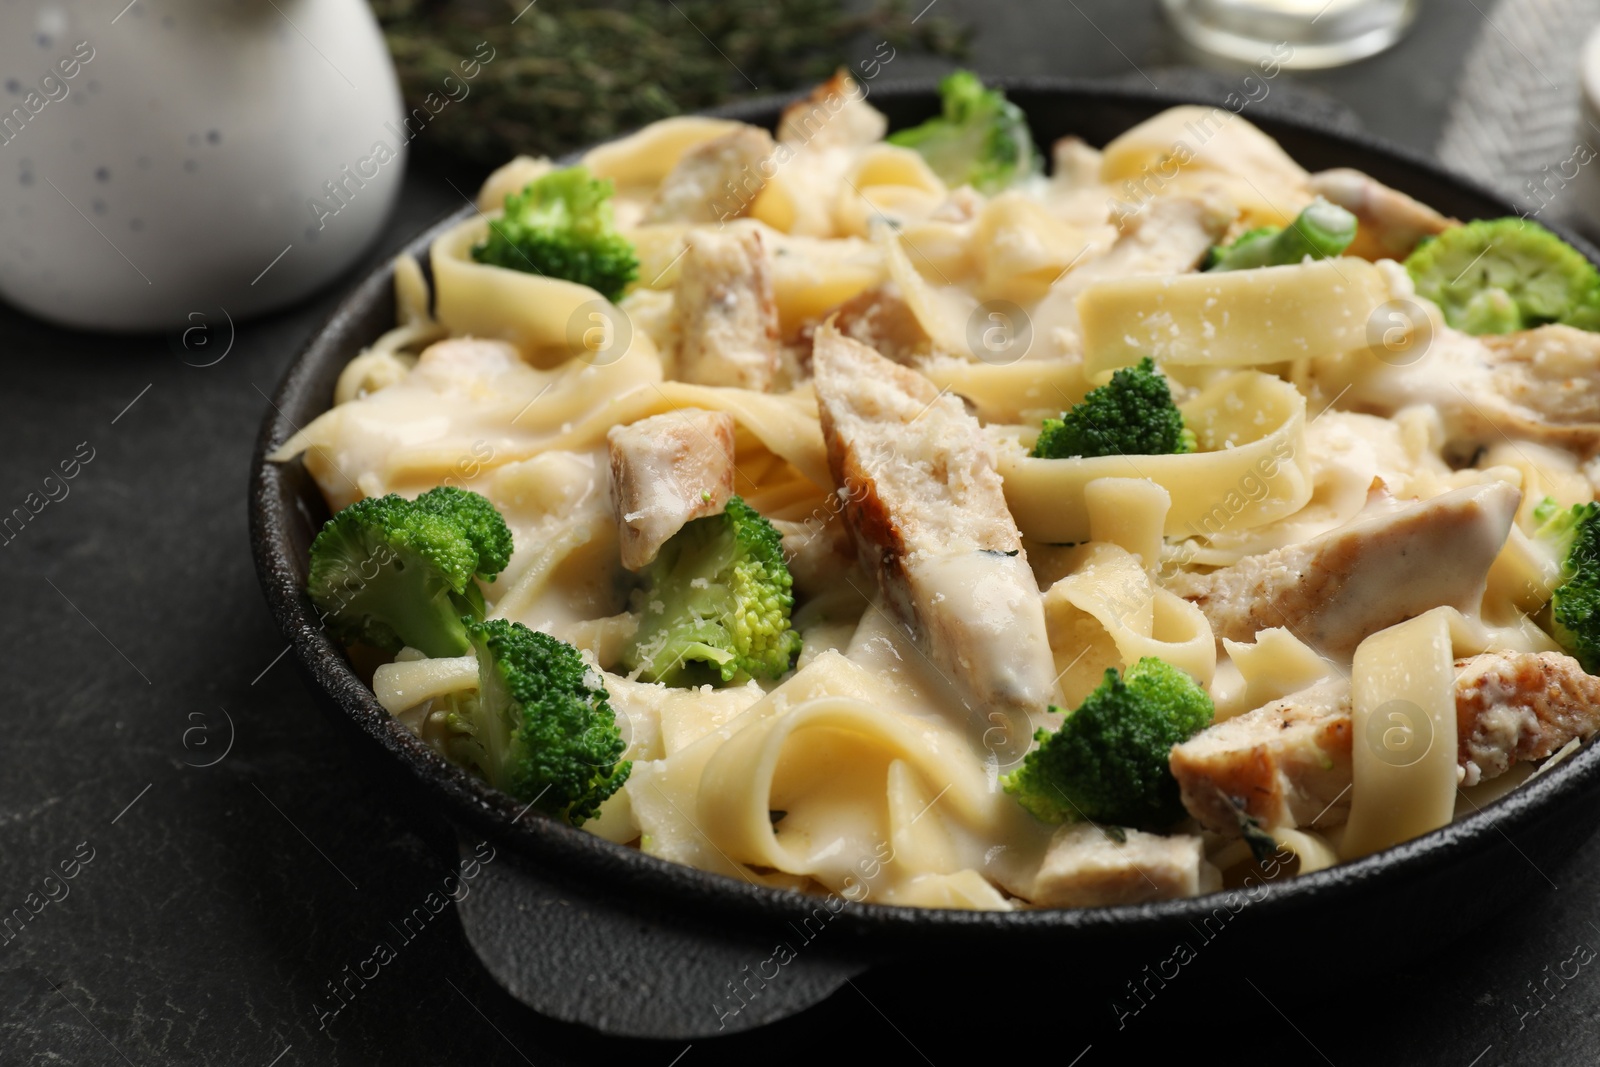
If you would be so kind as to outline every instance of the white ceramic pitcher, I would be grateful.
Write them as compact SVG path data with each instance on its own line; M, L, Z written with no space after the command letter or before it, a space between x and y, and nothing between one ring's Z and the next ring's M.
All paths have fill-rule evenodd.
M111 330L153 330L183 326L191 312L214 314L219 305L235 318L289 303L326 283L354 261L379 231L400 189L405 159L400 90L379 29L364 0L132 0L15 0L0 8L0 296L31 313L67 326Z

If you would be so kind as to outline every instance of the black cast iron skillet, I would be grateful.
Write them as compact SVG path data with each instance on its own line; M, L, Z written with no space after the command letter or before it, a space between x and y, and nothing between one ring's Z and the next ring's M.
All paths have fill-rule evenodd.
M1249 893L1102 909L969 913L822 900L668 863L531 813L431 751L381 709L336 643L320 630L303 591L309 542L328 513L314 483L298 462L279 467L263 456L329 406L336 377L348 360L395 322L390 270L385 266L360 283L307 345L279 387L264 418L254 458L249 502L253 553L266 597L316 695L335 718L355 731L380 768L453 820L462 835L486 836L497 848L459 912L475 951L507 991L544 1014L619 1035L693 1037L757 1026L803 1010L875 963L1018 968L1023 960L1069 961L1072 972L1137 973L1141 963L1168 955L1176 941L1228 930L1207 952L1211 959L1281 959L1290 970L1313 962L1284 960L1284 947L1313 936L1317 970L1393 965L1457 936L1546 885L1549 870L1593 833L1600 807L1600 747L1591 746L1540 778L1468 818L1378 855L1299 878L1281 878ZM1463 220L1514 214L1514 206L1469 181L1373 139L1260 110L1245 112L1310 170L1356 167ZM1098 145L1181 99L1153 91L1034 77L1001 83L1026 112L1041 146L1072 133ZM938 111L932 84L877 86L870 99L898 129ZM755 101L721 112L771 128L783 101ZM433 237L472 211L468 207L419 236L408 249L422 261ZM1571 233L1561 233L1595 260L1595 250Z

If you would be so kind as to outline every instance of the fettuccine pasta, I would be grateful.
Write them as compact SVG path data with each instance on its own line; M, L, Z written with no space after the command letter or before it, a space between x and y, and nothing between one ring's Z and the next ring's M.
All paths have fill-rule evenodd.
M474 583L481 612L570 645L606 698L628 762L584 829L666 860L757 883L901 905L995 910L1130 903L1205 892L1264 867L1310 873L1443 827L1482 780L1510 782L1600 730L1599 691L1564 600L1575 570L1564 554L1600 474L1600 338L1567 325L1525 321L1498 337L1463 330L1460 307L1419 292L1417 266L1355 257L1348 248L1406 256L1423 233L1445 242L1458 224L1356 172L1311 175L1243 118L1197 107L1160 113L1100 150L1068 138L1046 178L1025 130L987 139L933 124L893 136L860 87L841 73L769 131L719 118L671 118L586 154L581 174L524 156L488 179L475 213L436 238L427 260L395 262L397 325L348 364L327 412L295 433L272 458L303 461L335 512L364 499L450 486L483 496L504 519L513 548L495 580ZM373 677L380 703L428 743L454 753L465 701L485 700L475 655L431 658L407 647ZM498 239L533 252L584 209L610 250L522 265L484 253ZM739 552L764 537L763 569L669 586L662 576L695 553ZM594 180L605 206L523 215L554 183ZM1329 250L1295 227L1347 218L1351 231ZM716 614L733 581L762 590L733 617ZM683 598L695 603L692 640L669 624ZM737 550L707 531L740 529ZM1413 309L1398 342L1394 308Z

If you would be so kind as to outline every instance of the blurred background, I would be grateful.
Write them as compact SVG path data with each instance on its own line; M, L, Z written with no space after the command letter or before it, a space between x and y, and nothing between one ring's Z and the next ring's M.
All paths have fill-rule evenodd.
M962 65L985 75L1087 78L1217 103L1242 90L1254 113L1287 115L1377 137L1464 171L1537 214L1588 224L1600 199L1588 187L1598 140L1587 35L1600 20L1600 0L644 0L230 0L0 0L0 456L0 490L18 502L64 457L79 457L82 473L16 540L0 546L6 737L0 780L0 909L18 907L57 863L92 854L70 892L0 947L0 1064L491 1064L791 1062L845 1057L895 1063L949 1063L974 1041L1012 1057L1026 1040L1069 1067L1200 1046L1299 1063L1492 1064L1600 1062L1600 988L1588 973L1534 1003L1530 990L1583 943L1600 946L1589 887L1600 872L1594 841L1528 906L1422 964L1375 963L1358 990L1284 989L1269 959L1258 977L1286 1017L1201 959L1184 985L1121 1026L1104 1001L1069 1005L991 974L867 973L814 1011L757 1033L690 1044L608 1040L534 1016L487 978L449 911L327 1026L318 1019L327 984L369 953L383 926L435 889L453 861L450 830L353 770L350 746L312 702L262 601L248 552L243 499L255 433L284 369L355 281L440 216L463 209L489 171L514 154L557 155L662 117L803 87L840 67L875 62L881 83L931 78ZM324 195L378 138L397 149L344 203ZM1289 33L1306 34L1295 52L1322 65L1264 76L1255 58ZM1282 956L1309 960L1335 931L1309 928Z
M410 220L445 211L472 193L490 169L518 154L558 156L664 117L810 86L841 66L879 84L929 78L964 64L982 74L1100 79L1220 104L1235 92L1252 108L1362 130L1467 171L1542 215L1587 225L1600 210L1600 182L1573 155L1600 133L1593 104L1599 62L1584 49L1600 0L896 0L614 0L288 0L131 0L112 13L84 0L5 0L0 22L0 299L62 326L108 330L184 330L225 308L230 319L284 306L330 285L385 233L397 204Z
M874 53L877 41L888 40L896 51L881 75L889 80L925 79L964 64L984 74L1109 79L1214 97L1218 102L1282 42L1291 48L1290 75L1272 87L1296 96L1283 110L1332 116L1424 154L1434 154L1515 196L1531 197L1523 183L1565 160L1581 137L1600 136L1584 108L1584 40L1600 18L1600 2L1589 0L1013 0L880 0L874 3L795 0L592 5L543 0L509 25L504 12L525 7L523 0L379 0L373 5L395 59L408 107L414 107L483 41L506 54L460 110L416 148L427 164L459 168L463 179L518 153L559 154L672 114L719 105L742 97L795 90Z
M410 218L444 211L473 192L490 169L518 154L559 156L665 117L810 86L841 67L878 84L930 78L963 64L983 74L1100 79L1220 104L1233 92L1257 112L1288 114L1370 133L1469 172L1539 214L1587 225L1600 210L1600 181L1573 156L1600 132L1592 102L1600 61L1584 50L1600 0L1015 0L655 0L596 4L562 0L245 0L132 0L111 15L85 0L6 0L0 17L0 207L0 299L65 327L141 331L191 328L195 311L235 318L286 305L328 285L373 246L399 203Z

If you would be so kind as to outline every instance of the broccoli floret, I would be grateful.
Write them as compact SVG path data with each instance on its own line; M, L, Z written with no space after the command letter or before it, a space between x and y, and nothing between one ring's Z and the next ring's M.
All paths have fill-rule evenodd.
M1358 226L1357 218L1349 211L1319 198L1305 208L1288 227L1262 227L1245 232L1229 245L1212 248L1204 270L1224 271L1299 264L1306 258L1321 259L1340 256L1355 238Z
M571 281L594 289L614 302L637 276L638 262L633 245L615 229L611 199L614 189L611 179L596 179L581 165L548 173L506 199L502 216L490 221L488 239L472 248L473 258L482 263Z
M470 644L461 616L483 616L484 600L474 576L490 581L509 563L513 536L491 502L476 493L452 487L437 487L410 501L395 494L358 501L328 520L311 545L307 591L336 634L346 640L359 640L393 653L408 644L435 658L465 654Z
M626 748L601 677L573 646L516 622L496 618L485 622L462 619L478 661L479 687L475 694L457 698L445 721L450 733L443 746L452 760L478 770L490 784L517 799L579 826L628 779L632 763L619 761Z
M1559 582L1554 589L1550 606L1552 635L1580 664L1587 673L1600 673L1600 504L1588 503L1562 509L1548 496L1535 510L1534 516L1539 525L1536 536L1552 548L1561 565Z
M1183 418L1172 397L1167 381L1148 356L1134 367L1115 371L1109 384L1091 390L1082 401L1057 419L1045 419L1031 456L1050 459L1120 455L1157 455L1194 452L1197 444L1193 433L1184 426Z
M993 194L1042 169L1042 161L1032 139L1025 114L998 89L986 90L977 75L962 69L941 80L942 115L920 125L893 133L888 142L918 151L937 175L952 189L968 183L984 194Z
M777 530L738 496L731 496L723 513L693 520L665 543L656 559L646 569L638 603L643 619L623 659L646 680L675 685L691 685L753 677L777 678L788 670L802 640L791 628L792 584Z
M1437 303L1450 326L1472 333L1503 333L1550 323L1561 323L1594 330L1600 302L1600 274L1580 252L1537 223L1514 217L1470 222L1423 241L1404 262L1419 294Z
M1034 739L1039 742L1017 770L1002 778L1003 788L1039 820L1054 823L1085 820L1101 823L1160 829L1183 817L1178 786L1168 767L1170 749L1210 724L1215 709L1209 695L1187 673L1157 658L1140 658L1120 679L1116 670L1108 669L1102 682L1053 734L1041 729Z

